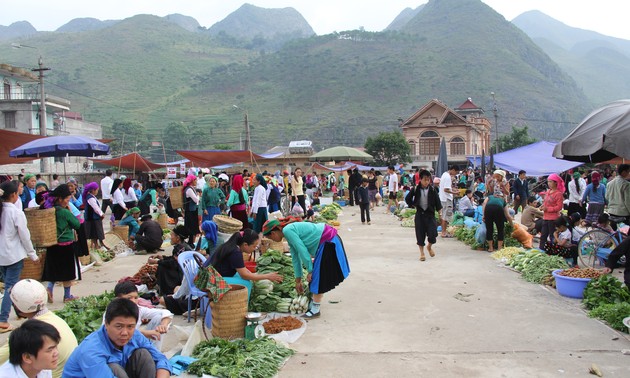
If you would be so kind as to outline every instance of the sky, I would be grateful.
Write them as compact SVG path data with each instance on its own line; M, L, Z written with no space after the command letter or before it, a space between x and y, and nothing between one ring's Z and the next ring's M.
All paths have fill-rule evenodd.
M25 0L15 1L1 0L0 25L7 26L16 21L29 21L38 31L49 31L54 30L75 18L91 17L102 20L111 19L123 19L138 14L150 14L161 16L177 13L193 17L203 26L209 27L239 8L245 2L264 8L277 8L292 7L302 14L318 35L363 27L369 31L382 31L406 7L414 8L427 2L426 0L293 0L110 0L103 1L81 0ZM481 0L509 20L528 10L538 10L570 26L594 31L607 35L630 40L630 29L627 18L630 2L622 0Z

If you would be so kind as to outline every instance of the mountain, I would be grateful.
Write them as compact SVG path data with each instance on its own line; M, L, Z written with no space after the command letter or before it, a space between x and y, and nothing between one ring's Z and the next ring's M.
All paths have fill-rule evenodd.
M76 18L63 25L56 30L58 32L80 32L103 29L112 25L120 21L118 20L109 20L103 21L93 18Z
M0 40L8 40L30 36L31 36L37 33L37 31L29 22L25 21L19 21L12 24L8 26L4 26L0 25Z
M512 22L521 29L574 79L587 95L593 104L602 105L615 100L628 97L630 90L630 41L607 36L591 31L570 27L538 11L531 11L522 14L515 18Z
M386 31L395 30L400 30L424 8L424 4L414 9L410 8L406 8L387 26Z
M301 14L294 9L290 7L278 9L270 9L260 8L250 4L243 4L241 7L229 15L224 19L211 26L208 30L213 35L224 33L230 36L242 39L250 40L257 37L270 38L289 35L297 37L309 37L315 34L311 27Z
M164 17L165 20L176 24L190 32L198 32L200 28L200 25L196 19L192 17L179 14L171 14Z
M38 47L50 70L46 77L46 92L72 100L72 111L82 112L86 120L103 123L107 136L122 139L123 135L113 133L112 124L119 122L137 122L147 132L140 142L163 140L185 148L201 149L224 143L237 147L243 135L243 117L248 116L254 151L260 152L275 145L285 145L291 140L311 139L320 148L341 144L360 147L367 137L381 131L398 129L398 118L407 118L434 97L454 108L470 96L477 105L488 110L492 107L490 92L496 92L500 130L507 133L512 125L528 125L537 138L559 139L592 108L581 89L522 32L479 0L432 0L401 29L377 33L355 30L291 40L274 51L264 51L218 34L191 32L161 17L141 15L123 20L108 28L77 33L47 33L30 37L27 44ZM37 53L0 44L3 63L28 67L36 65ZM199 131L195 138L182 140L182 134L191 129ZM151 152L164 156L159 148Z

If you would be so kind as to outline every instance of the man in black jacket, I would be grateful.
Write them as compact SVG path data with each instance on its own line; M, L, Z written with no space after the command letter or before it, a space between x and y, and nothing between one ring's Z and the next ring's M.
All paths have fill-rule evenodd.
M420 184L413 190L409 192L405 200L408 206L416 209L415 222L415 232L420 254L420 261L425 261L424 249L425 245L425 238L428 239L427 249L430 256L434 258L435 254L431 247L436 243L437 235L437 223L435 217L436 210L439 214L442 207L439 195L436 190L431 184L431 176L430 172L426 170L422 170L419 175L420 177Z
M514 193L514 210L517 214L519 207L525 208L527 205L527 199L529 196L529 190L528 183L526 175L526 171L520 170L517 178L515 178L513 187Z
M347 171L348 175L348 179L349 201L349 206L354 206L357 193L356 192L357 189L360 184L360 173L359 176L359 180L357 180L358 169L356 168L352 171L350 169Z
M147 214L142 216L140 227L134 238L137 251L136 254L143 254L142 251L146 251L143 253L154 253L159 250L163 242L163 231L159 223L153 220L151 215Z

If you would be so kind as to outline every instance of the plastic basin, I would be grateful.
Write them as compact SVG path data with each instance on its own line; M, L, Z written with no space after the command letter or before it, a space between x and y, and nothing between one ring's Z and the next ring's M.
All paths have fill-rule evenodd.
M336 201L338 205L342 207L346 206L346 201L344 200L339 200L337 201Z
M566 297L582 299L583 297L583 292L586 286L590 282L591 278L580 278L566 277L559 274L563 269L553 270L552 274L555 279L556 283L556 287L559 294Z
M255 273L256 273L257 267L257 263L252 261L245 261L245 268L247 268L250 272Z

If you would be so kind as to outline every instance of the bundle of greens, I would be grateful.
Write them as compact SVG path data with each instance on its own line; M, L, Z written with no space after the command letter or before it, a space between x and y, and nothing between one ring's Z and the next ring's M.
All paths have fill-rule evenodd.
M628 327L624 326L623 319L630 315L630 302L622 302L620 303L604 304L591 310L587 316L600 319L606 322L613 328L628 333Z
M299 296L295 287L295 278L292 261L291 257L285 255L279 251L269 250L257 260L257 273L263 274L276 272L283 276L283 282L275 284L268 280L256 281L253 285L252 293L249 304L249 310L256 312L289 312L291 301ZM308 287L303 279L304 289L308 296ZM303 278L307 275L306 270L303 270Z
M273 340L265 337L253 340L240 339L233 341L227 341L219 338L215 338L199 343L194 349L192 356L198 359L189 365L187 372L199 376L206 374L218 377L231 378L244 377L261 378L272 377L276 375L282 363L295 352L279 344Z
M537 253L527 261L523 263L522 276L524 279L530 282L539 284L543 282L543 279L551 274L553 270L570 268L569 266L563 257L544 254L545 253Z
M611 275L604 275L602 276L591 280L587 285L583 293L583 303L587 309L591 310L606 304L630 303L630 290L622 284L618 279ZM626 316L630 315L630 312L629 312Z
M105 292L104 294L87 296L66 303L62 309L54 312L67 323L75 335L79 343L92 332L98 329L102 325L103 317L107 306L114 297L113 292Z

